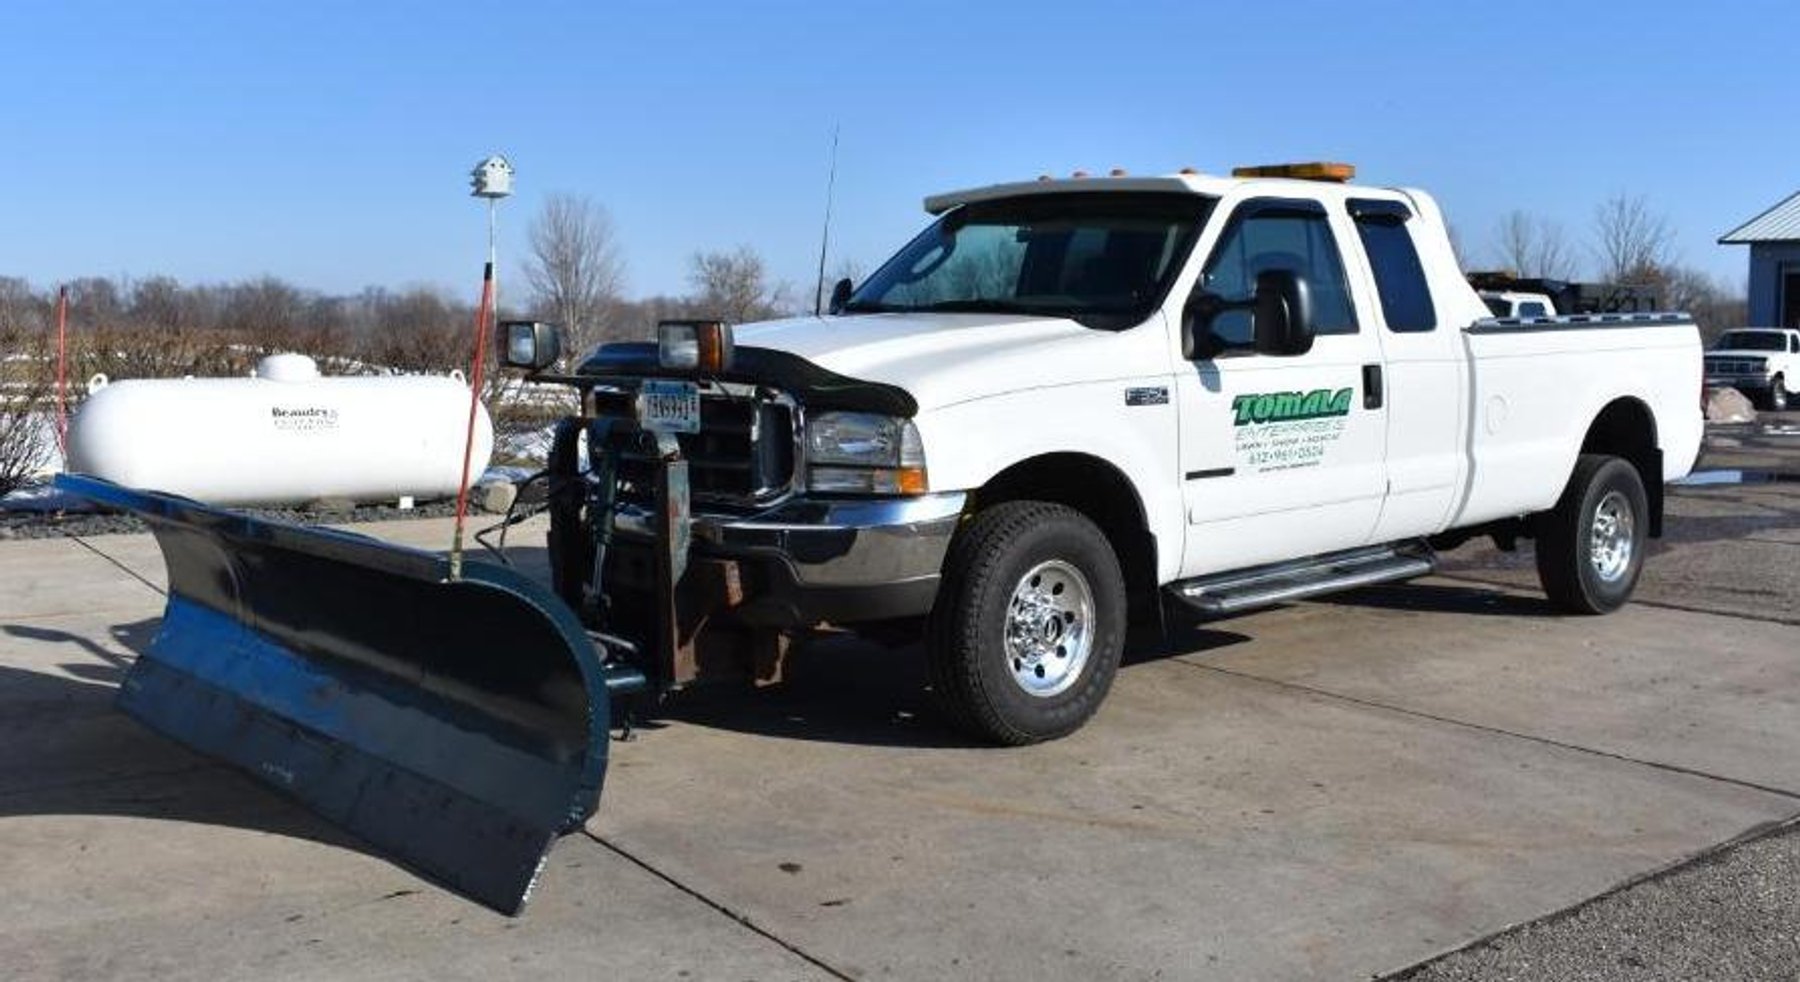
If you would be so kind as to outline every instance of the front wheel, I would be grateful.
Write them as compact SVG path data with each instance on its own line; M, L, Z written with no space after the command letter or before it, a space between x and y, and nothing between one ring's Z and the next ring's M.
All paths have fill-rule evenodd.
M1785 384L1785 377L1779 375L1771 380L1769 393L1767 399L1769 409L1773 411L1784 411L1788 409L1791 395Z
M1540 581L1549 599L1566 612L1597 615L1612 611L1627 603L1641 572L1646 548L1648 516L1647 496L1637 468L1621 458L1595 454L1580 455L1570 480L1554 509L1538 516L1535 552Z
M1079 511L1054 503L1022 501L1001 503L970 518L952 545L929 627L928 651L933 689L950 719L964 731L1007 745L1022 745L1062 736L1080 727L1095 713L1109 689L1121 656L1126 623L1126 591L1118 559L1105 535Z

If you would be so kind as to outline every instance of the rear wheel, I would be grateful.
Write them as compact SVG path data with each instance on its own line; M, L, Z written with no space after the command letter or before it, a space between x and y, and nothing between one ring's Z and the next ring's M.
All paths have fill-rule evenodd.
M1126 593L1119 563L1108 540L1092 521L1067 506L1042 502L1006 502L977 513L960 532L948 555L927 638L933 690L952 721L966 732L1004 744L1021 745L1065 735L1085 724L1103 701L1118 666L1126 625Z
M1767 399L1769 409L1773 411L1784 411L1789 407L1790 393L1785 384L1785 376L1777 375L1771 382L1769 393Z
M1549 599L1557 606L1572 613L1597 614L1614 611L1628 600L1642 571L1648 521L1647 495L1637 469L1622 458L1590 454L1579 457L1573 475L1555 507L1537 519L1536 560L1540 580Z

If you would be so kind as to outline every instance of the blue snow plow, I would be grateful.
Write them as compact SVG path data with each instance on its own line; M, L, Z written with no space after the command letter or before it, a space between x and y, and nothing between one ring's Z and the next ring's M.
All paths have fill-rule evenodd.
M580 826L596 809L606 769L612 695L642 686L642 673L606 662L606 653L569 608L542 586L503 566L470 560L454 578L445 557L344 532L262 520L161 493L135 490L90 477L62 474L57 487L144 519L159 543L168 571L167 605L159 632L123 680L117 704L144 724L204 754L227 760L419 872L504 914L523 909L553 841Z

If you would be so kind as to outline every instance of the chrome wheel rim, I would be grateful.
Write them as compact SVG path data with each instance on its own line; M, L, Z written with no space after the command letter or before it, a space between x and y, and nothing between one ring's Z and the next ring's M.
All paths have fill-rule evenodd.
M1635 521L1630 502L1623 493L1615 490L1607 493L1596 507L1592 522L1590 556L1590 561L1597 576L1605 582L1617 582L1627 573L1633 557Z
M1030 568L1016 585L1008 605L1004 633L1005 654L1010 675L1021 690L1034 697L1048 698L1066 691L1079 678L1092 650L1094 629L1094 604L1092 591L1084 575L1075 566L1060 560L1048 560Z

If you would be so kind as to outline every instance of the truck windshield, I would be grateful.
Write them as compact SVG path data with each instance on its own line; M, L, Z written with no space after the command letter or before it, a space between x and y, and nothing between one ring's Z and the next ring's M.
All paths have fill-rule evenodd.
M1070 318L1093 328L1117 330L1138 324L1160 303L1181 267L1213 200L1185 193L1093 192L1033 195L971 203L946 213L867 279L844 306L845 312L950 312L1011 313Z
M1736 330L1724 332L1714 344L1714 350L1748 350L1781 351L1786 347L1783 333L1772 331L1754 331Z

